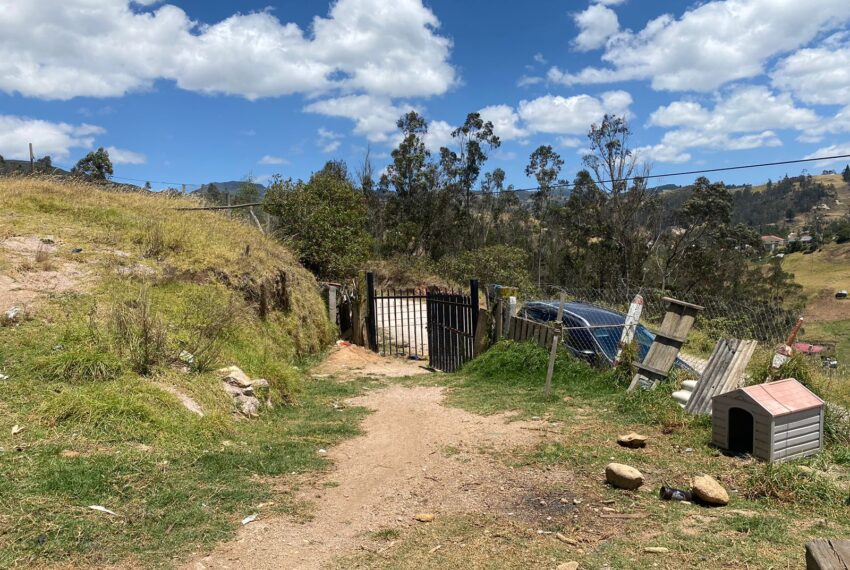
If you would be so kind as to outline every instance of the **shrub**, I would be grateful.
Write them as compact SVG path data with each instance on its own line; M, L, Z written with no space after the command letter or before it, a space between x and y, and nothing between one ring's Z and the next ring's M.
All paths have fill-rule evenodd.
M136 299L114 303L109 314L108 328L116 345L117 351L128 359L134 372L144 375L150 374L155 366L166 360L167 346L167 335L165 326L154 310L147 289L142 289Z
M529 256L526 250L517 247L504 245L493 245L484 247L443 258L439 264L439 271L452 280L463 284L471 278L479 278L483 284L497 284L515 287L524 292L532 291L534 287L528 270Z

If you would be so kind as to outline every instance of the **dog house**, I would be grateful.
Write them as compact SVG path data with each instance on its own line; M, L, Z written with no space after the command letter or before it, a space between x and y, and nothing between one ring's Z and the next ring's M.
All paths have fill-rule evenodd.
M779 461L816 454L821 449L823 438L824 412L824 402L794 378L750 386L715 396L712 401L712 437L714 445L732 452L747 453L766 461Z

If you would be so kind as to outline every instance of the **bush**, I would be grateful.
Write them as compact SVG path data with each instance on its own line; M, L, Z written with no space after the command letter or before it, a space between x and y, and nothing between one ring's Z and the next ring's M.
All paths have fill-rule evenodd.
M525 249L504 245L494 245L460 253L456 255L443 258L439 263L439 271L452 280L463 284L472 278L477 278L484 284L497 284L515 287L524 292L532 291L534 287L528 270L529 256Z
M166 360L167 346L167 335L165 326L153 308L147 289L142 289L136 299L116 303L112 306L109 317L108 327L116 346L117 351L128 359L133 370L139 374L144 375L151 373L154 367Z
M334 163L328 163L323 170L314 174L307 183L277 180L271 185L265 199L264 210L280 219L281 229L279 235L290 242L298 253L302 263L313 272L325 279L341 279L352 277L367 259L372 249L372 239L366 228L368 223L366 203L362 194L358 193L343 171Z

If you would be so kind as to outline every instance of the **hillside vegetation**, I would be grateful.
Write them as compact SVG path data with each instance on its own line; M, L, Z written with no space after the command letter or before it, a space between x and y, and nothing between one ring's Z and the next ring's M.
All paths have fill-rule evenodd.
M342 386L301 386L300 362L323 349L332 339L332 331L314 279L285 248L245 224L206 211L178 212L175 207L198 205L188 198L139 192L116 193L76 182L63 183L37 178L0 179L0 501L0 567L41 565L55 562L102 565L129 559L146 566L163 562L230 535L240 520L273 495L270 486L258 477L304 471L324 464L316 449L355 432L359 410L335 411L328 403L348 392ZM239 419L215 369L237 364L252 378L267 378L271 409L261 409L259 419ZM180 402L191 398L204 414L192 413ZM111 515L88 508L97 504L117 513ZM280 498L276 508L292 508Z

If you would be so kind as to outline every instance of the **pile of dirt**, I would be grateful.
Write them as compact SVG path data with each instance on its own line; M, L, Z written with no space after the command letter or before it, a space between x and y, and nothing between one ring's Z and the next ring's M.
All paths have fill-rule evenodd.
M366 377L389 378L403 377L426 374L430 372L426 367L427 362L397 358L385 358L365 348L347 343L339 343L331 352L325 361L312 370L313 377L322 377L331 376L341 379L353 379Z

